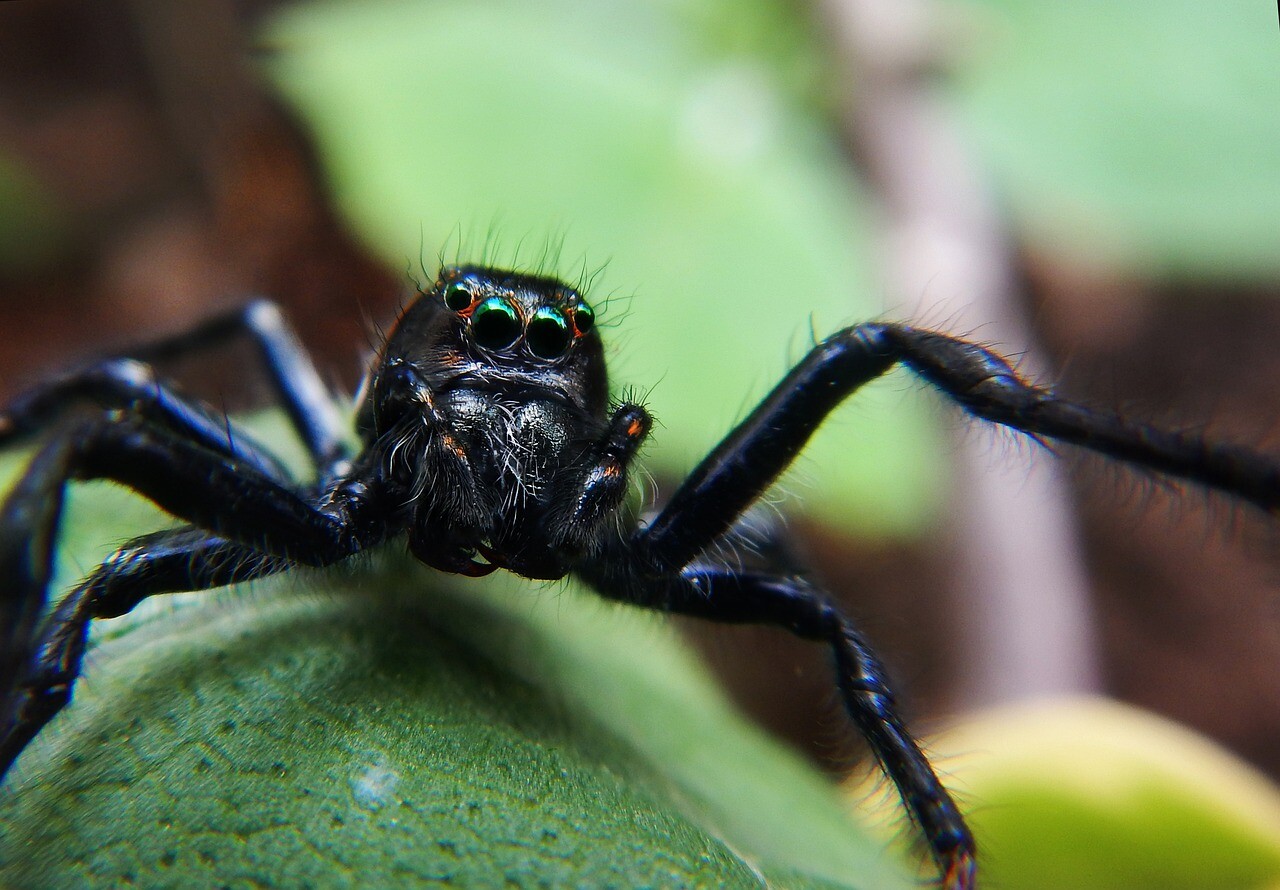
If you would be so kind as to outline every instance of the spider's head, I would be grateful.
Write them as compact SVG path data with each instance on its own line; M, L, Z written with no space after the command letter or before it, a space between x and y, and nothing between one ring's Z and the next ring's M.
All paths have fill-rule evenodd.
M580 541L567 542L560 526L577 501L573 494L605 460L599 451L613 446L603 351L592 309L575 289L556 279L474 266L447 267L399 319L369 377L357 425L372 454L383 462L385 484L404 505L412 550L422 561L445 571L473 574L501 567L530 578L562 578L586 546ZM592 529L604 523L616 504L607 507L578 524ZM489 561L478 568L474 553L485 553ZM592 499L583 494L586 512L594 510ZM616 467L614 474L625 489L625 478ZM602 482L589 490L609 488Z
M472 265L442 268L436 282L408 306L390 334L366 384L366 400L361 412L361 425L386 430L403 410L422 400L424 391L436 396L462 389L507 393L523 398L541 393L554 400L569 403L590 416L603 417L608 405L607 380L603 351L592 308L577 290L558 279Z

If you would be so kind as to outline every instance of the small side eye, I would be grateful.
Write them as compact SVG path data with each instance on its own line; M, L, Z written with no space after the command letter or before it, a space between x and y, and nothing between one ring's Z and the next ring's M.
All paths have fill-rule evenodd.
M594 324L595 318L594 311L586 303L582 303L573 309L572 318L576 333L580 336L585 334L591 330Z
M443 295L443 301L448 308L456 312L463 311L472 305L473 299L471 292L462 282L452 282L445 287Z
M568 324L560 312L550 307L544 307L537 310L526 331L526 341L531 352L536 356L547 359L557 358L565 353L571 338Z
M471 332L476 343L485 349L498 350L511 346L519 337L521 330L520 322L514 308L505 300L498 297L491 297L480 304L471 317Z

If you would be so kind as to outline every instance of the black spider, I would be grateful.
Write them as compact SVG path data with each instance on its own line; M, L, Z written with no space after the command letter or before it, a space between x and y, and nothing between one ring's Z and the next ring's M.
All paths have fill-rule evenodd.
M591 309L577 292L558 280L474 266L451 267L404 312L368 376L356 421L361 450L349 453L338 408L276 308L264 301L141 351L136 359L112 359L27 392L0 413L0 444L58 426L21 476L0 515L0 776L72 696L92 619L120 616L152 594L206 589L284 571L295 564L324 566L403 534L417 559L442 571L477 576L501 568L532 579L558 579L572 573L608 599L723 622L768 623L831 647L841 699L926 841L947 889L974 887L974 841L958 809L899 718L883 670L861 635L822 591L784 564L747 569L720 556L757 535L743 515L798 453L828 413L851 392L901 362L978 417L1232 493L1270 512L1280 508L1280 462L1250 451L1085 410L1021 380L1005 360L980 345L901 324L869 323L842 330L817 345L699 466L648 525L624 509L629 467L652 424L643 406L625 402L610 409L602 347ZM246 333L259 345L276 388L317 469L316 482L298 487L280 463L212 410L178 397L143 364ZM50 610L46 609L55 537L68 481L111 478L147 497L188 525L139 537L119 549ZM96 407L90 415L68 409L85 402Z

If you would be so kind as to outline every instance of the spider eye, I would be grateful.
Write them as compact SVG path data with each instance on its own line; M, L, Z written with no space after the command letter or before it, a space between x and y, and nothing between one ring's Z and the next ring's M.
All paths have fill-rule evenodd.
M572 315L574 326L578 335L583 335L590 331L594 324L595 317L594 312L587 304L581 302L573 311Z
M558 357L566 352L571 336L568 324L563 315L552 307L544 307L537 310L526 331L526 341L530 350L536 357L549 359Z
M473 299L471 292L460 282L452 282L445 287L443 295L443 301L448 308L456 312L464 310L471 306Z
M487 349L497 350L510 346L520 335L520 323L514 308L505 300L499 297L491 297L480 304L471 317L471 332L476 343Z

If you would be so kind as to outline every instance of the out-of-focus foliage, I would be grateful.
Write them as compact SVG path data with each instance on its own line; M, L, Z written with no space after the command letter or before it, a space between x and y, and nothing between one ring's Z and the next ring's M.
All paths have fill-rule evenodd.
M1159 887L1165 890L1242 890L1280 887L1280 792L1268 778L1207 739L1179 725L1140 710L1104 699L1067 699L1032 703L973 716L928 744L967 809L982 853L983 886L998 890L1124 890ZM851 797L865 813L866 795L855 789Z
M1130 275L1228 280L1273 280L1280 271L1275 235L1280 221L1280 27L1272 0L1205 3L1194 0L1088 0L1066 3L1031 0L978 0L969 7L980 11L967 59L954 83L961 115L992 172L1023 239L1066 260L1106 265Z
M813 341L842 325L882 313L866 268L863 198L833 138L809 113L814 58L789 26L775 45L762 38L778 15L771 4L591 3L385 2L299 6L275 22L264 38L272 50L269 71L313 130L340 204L374 247L415 275L432 274L438 257L545 265L572 278L585 273L603 317L615 390L629 385L653 408L659 422L646 464L682 476ZM819 468L821 485L803 490L806 505L871 534L914 530L936 501L940 469L934 437L901 383L875 385L822 434L801 465ZM546 240L558 244L544 263Z

